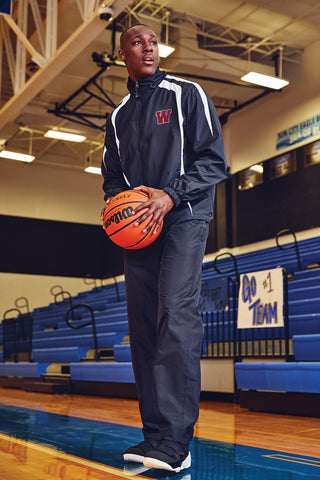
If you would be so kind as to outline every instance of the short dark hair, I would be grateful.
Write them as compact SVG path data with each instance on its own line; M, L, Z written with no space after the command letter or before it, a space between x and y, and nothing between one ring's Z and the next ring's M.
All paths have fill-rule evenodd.
M138 26L143 26L153 31L149 26L145 24L140 24L140 23L131 26L127 28L121 33L120 40L120 48L124 47L123 46L122 44L125 37L128 31Z

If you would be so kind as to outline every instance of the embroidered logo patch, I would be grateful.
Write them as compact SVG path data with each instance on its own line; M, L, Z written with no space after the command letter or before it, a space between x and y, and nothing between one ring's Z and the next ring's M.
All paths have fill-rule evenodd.
M164 110L158 111L156 112L157 122L158 125L168 123L170 122L170 118L172 111L172 109L166 109L168 110Z

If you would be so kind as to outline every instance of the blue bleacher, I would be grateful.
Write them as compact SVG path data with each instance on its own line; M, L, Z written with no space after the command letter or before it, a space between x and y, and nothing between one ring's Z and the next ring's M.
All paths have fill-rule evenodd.
M77 334L73 333L73 334L66 336L56 336L54 335L49 337L43 338L33 339L33 349L46 348L58 348L74 346L81 346L90 348L94 348L94 342L92 333L90 334ZM122 341L125 335L123 333L111 332L99 334L98 339L98 344L99 348L112 348L114 344L118 343Z
M97 334L99 334L111 332L115 332L128 334L128 322L126 316L120 315L121 316L110 317L106 321L104 318L100 318L96 323L96 328ZM63 336L66 337L75 335L74 329L71 329L64 321L59 328L53 330L49 330L43 331L39 330L34 331L33 338L34 340L41 339L47 339L53 337L59 337ZM87 325L81 328L81 334L92 334L92 325ZM77 333L80 334L80 329Z
M312 334L316 334L320 332L320 316L319 312L317 313L311 313L305 314L289 315L289 334L291 338L294 335Z
M298 361L320 361L320 334L314 334L310 335L305 334L301 335L295 335L292 337L292 341L295 358Z
M11 377L34 378L40 378L42 374L45 374L49 365L48 363L24 362L20 362L14 363L12 362L0 363L0 377Z
M113 349L114 351L114 360L117 362L131 362L131 352L130 345L128 344L116 344L118 345L114 345Z
M296 287L295 282L290 282L288 288L288 295L289 303L293 300L305 299L307 294L309 299L314 298L320 299L320 284L313 286L308 286L310 287L303 286L299 288Z
M251 362L247 363L235 363L235 369L236 381L239 389L244 390L293 392L306 393L320 393L320 362Z
M296 256L295 249L281 250L276 246L236 255L236 259L239 273L244 273L274 268L280 266L286 269L287 273L295 273L299 270ZM298 242L302 268L305 269L310 265L320 265L320 237L312 237ZM225 256L217 259L217 265L221 271L232 270L234 266L231 256ZM213 261L203 263L203 273L213 268ZM291 241L283 246L293 245Z
M69 363L71 380L81 381L114 382L134 383L131 360L130 345L122 343L128 332L127 309L124 282L118 282L120 301L114 284L103 287L96 287L72 297L72 306L81 303L88 304L94 311L99 348L113 349L114 361L94 362L86 358L89 351L94 348L94 343L91 324L76 331L67 326L64 316L69 302L58 304L52 303L44 307L34 309L33 350L33 363L3 364L0 351L0 376L19 376L27 378L39 378L51 363ZM277 246L241 254L236 256L239 273L245 273L274 268L280 265L292 274L288 283L289 303L289 331L296 357L294 362L259 362L237 363L235 367L238 387L253 390L298 391L315 391L320 394L319 382L311 380L315 375L319 376L320 308L320 267L299 272L294 249L281 251ZM304 268L312 264L320 264L320 238L299 241L299 250ZM279 333L283 336L283 329L251 329L246 332L246 339L250 341L261 337L278 338ZM225 342L233 340L232 305L231 301L230 322L225 329L219 320L219 340ZM202 280L221 279L221 275L214 270L212 261L203 264ZM86 309L74 311L73 325L78 326L87 322L90 318ZM229 257L218 259L218 266L221 271L233 268L233 260ZM214 319L213 324L204 325L203 354L207 350L206 337L217 324ZM2 343L2 328L0 324L0 346Z
M96 382L104 382L127 383L135 383L135 381L131 362L91 362L89 363L81 362L70 363L70 370L71 380L77 381Z
M32 354L34 362L45 363L64 363L75 362L80 361L85 358L87 354L90 349L87 347L73 346L69 347L39 348L41 349L34 348Z

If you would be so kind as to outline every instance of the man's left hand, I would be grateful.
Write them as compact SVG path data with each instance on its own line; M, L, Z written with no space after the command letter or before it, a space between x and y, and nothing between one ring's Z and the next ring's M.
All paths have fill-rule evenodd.
M153 225L156 225L154 229L155 234L160 227L165 215L173 208L174 204L173 200L164 190L147 187L143 185L138 186L140 187L135 187L134 190L142 191L148 194L150 200L148 200L135 209L135 214L142 210L146 208L149 208L136 223L137 226L142 223L150 217L150 221L149 222L144 229L145 232L149 231Z

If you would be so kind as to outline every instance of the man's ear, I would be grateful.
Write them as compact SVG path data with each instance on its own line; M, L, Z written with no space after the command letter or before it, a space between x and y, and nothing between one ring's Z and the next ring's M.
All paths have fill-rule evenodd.
M126 58L125 53L123 49L119 49L118 54L119 59L124 62L126 61Z

